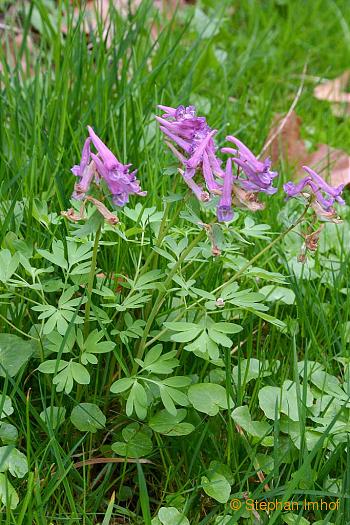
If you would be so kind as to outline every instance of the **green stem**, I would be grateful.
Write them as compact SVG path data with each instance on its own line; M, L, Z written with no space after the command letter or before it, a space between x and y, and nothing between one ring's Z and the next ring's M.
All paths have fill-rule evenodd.
M84 336L85 340L88 337L89 331L90 314L91 306L91 298L96 268L97 255L101 231L101 227L99 227L96 233L90 270L88 280L87 290L87 294L88 300L86 304L84 322Z
M165 294L164 290L159 290L157 298L148 318L139 347L136 358L142 359L145 350L147 338L153 322L158 312L158 311L165 299ZM173 277L184 260L187 256L203 237L205 234L204 229L194 238L187 248L183 251L178 260L174 266L169 273L167 278L164 283L164 287L165 291L171 282ZM133 376L137 371L139 365L135 362L133 367L132 374Z
M252 265L265 253L268 251L299 224L303 221L305 215L309 207L308 205L302 214L297 221L279 235L272 241L256 255L251 259L227 281L215 289L212 293L215 293L229 284L235 281Z
M216 293L229 284L235 281L257 260L273 246L278 242L291 231L299 225L303 220L310 206L307 206L297 221L279 235L262 250L245 264L245 265L228 280L211 292ZM151 345L158 340L161 336L165 334L168 330L167 328L163 328L160 332L147 343L144 344L145 349L146 348ZM204 299L200 298L188 307L188 310L193 308L199 305ZM181 310L178 315L175 317L174 321L178 321L182 317L183 313Z

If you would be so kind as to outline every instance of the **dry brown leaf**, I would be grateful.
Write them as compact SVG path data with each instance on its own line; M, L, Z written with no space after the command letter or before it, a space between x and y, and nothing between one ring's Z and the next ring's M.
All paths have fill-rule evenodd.
M336 78L322 83L315 87L314 91L314 95L317 99L329 101L331 105L332 112L337 116L343 116L350 113L350 93L346 91L350 78L350 70L346 70L343 74Z
M273 137L272 141L266 152L266 156L270 156L273 162L277 162L281 159L291 165L304 164L308 154L305 144L300 135L301 122L301 118L293 111L286 120L282 129L279 133L277 131L281 123L284 119L286 115L276 114L274 117L270 131L266 142L268 143L271 139Z
M294 177L298 179L305 175L301 168L302 165L308 165L323 176L325 180L333 186L346 185L350 184L350 157L345 151L331 147L326 144L318 144L315 151L310 154L307 150L305 144L301 137L301 119L294 111L287 120L281 132L276 134L279 124L284 117L279 114L275 116L272 127L269 133L269 137L274 137L266 153L275 164L282 159L289 165L300 168L295 170Z

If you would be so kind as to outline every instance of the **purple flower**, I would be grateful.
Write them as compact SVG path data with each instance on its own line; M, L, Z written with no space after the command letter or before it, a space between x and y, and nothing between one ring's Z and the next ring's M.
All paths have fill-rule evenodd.
M278 176L278 172L271 171L271 163L270 159L266 159L263 161L259 161L251 151L239 140L233 136L227 136L226 139L236 145L237 149L229 147L222 148L222 152L234 155L233 160L242 170L246 178L244 179L241 178L237 179L242 188L250 192L263 192L269 194L274 194L278 190L272 186L273 179Z
M139 182L136 178L137 170L129 171L131 164L125 165L121 163L97 135L89 125L88 129L91 140L97 151L97 155L91 152L91 157L95 164L97 171L106 183L112 195L113 203L118 206L122 206L129 202L129 194L137 194L143 197L147 192L142 191Z
M234 215L232 207L232 194L233 182L232 163L231 159L228 159L226 165L222 190L222 194L217 208L217 215L219 222L227 222L232 220Z
M165 141L173 153L179 160L185 168L184 180L188 183L187 178L192 179L196 170L200 170L203 174L207 189L210 193L217 194L221 194L221 186L217 183L216 177L223 178L223 172L220 166L221 162L216 156L216 148L213 140L216 130L212 130L208 125L205 118L196 115L196 110L194 106L172 108L167 106L157 106L165 112L162 117L155 117L160 125L160 129L172 142ZM192 180L191 188L200 200L208 200L209 196L196 184ZM181 151L176 148L179 147Z
M331 212L332 215L335 212L332 208L336 200L340 204L345 204L345 202L342 198L341 195L344 188L344 184L337 187L333 187L326 183L322 177L313 170L307 166L303 166L303 169L308 175L297 184L290 181L283 186L285 192L288 198L292 198L301 195L307 186L307 193L313 197L311 205L319 215L327 216L323 212Z
M71 197L76 200L82 200L85 196L88 191L89 191L90 185L95 174L94 166L90 162L90 147L91 139L87 138L84 144L82 152L81 160L79 165L74 165L71 169L72 173L77 177L79 177L79 181L74 185L74 191Z

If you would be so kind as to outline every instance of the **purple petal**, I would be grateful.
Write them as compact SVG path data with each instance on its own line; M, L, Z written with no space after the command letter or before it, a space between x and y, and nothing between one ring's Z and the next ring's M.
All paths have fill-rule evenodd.
M283 187L284 191L288 197L293 197L300 194L302 192L306 185L308 185L311 179L311 177L305 177L305 178L301 180L298 184L294 184L294 183L290 181L284 184Z
M232 169L232 163L231 159L228 159L226 165L225 173L223 182L222 193L219 203L219 207L231 207L232 199L233 176Z
M213 173L209 159L207 154L204 150L203 157L203 173L206 183L207 188L209 192L220 190L220 186L217 183L214 178Z
M232 142L238 146L240 154L245 157L252 162L259 162L255 156L247 146L234 136L227 136L226 139L230 142Z
M168 129L163 126L160 126L160 130L172 140L177 144L185 151L189 154L191 146L184 140L179 137L168 131Z
M322 177L313 170L307 166L302 166L303 170L307 172L318 186L318 188L331 195L334 197L338 197L342 192L344 187L344 183L338 187L333 187L328 184L327 183Z
M103 162L108 170L118 169L121 165L121 164L115 156L103 142L96 134L92 128L88 126L89 135Z
M186 164L186 160L184 156L169 142L167 141L165 141L165 143L176 157L180 160L180 162L184 165Z
M197 166L201 160L204 151L211 139L213 135L217 134L217 130L212 130L201 142L197 147L194 153L191 158L187 161L187 165L189 168L193 168Z
M98 156L93 153L91 153L91 156L96 166L96 168L99 174L102 178L106 180L109 179L109 172L105 165Z
M82 174L90 161L90 149L91 139L89 136L85 141L82 152L81 160L80 164L81 172Z
M234 214L233 210L231 206L218 206L217 211L217 217L219 222L228 222L232 220L234 216Z
M74 165L71 169L71 171L74 175L79 177L81 172L81 170L80 165Z

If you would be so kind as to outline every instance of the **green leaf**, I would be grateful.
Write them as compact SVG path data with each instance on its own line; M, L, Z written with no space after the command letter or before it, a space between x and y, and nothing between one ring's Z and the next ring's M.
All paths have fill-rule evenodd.
M70 365L70 371L74 380L78 383L81 384L89 384L90 382L90 375L86 368L81 364L76 362L71 362Z
M190 525L190 523L186 516L182 513L175 507L160 507L158 514L158 520L161 525ZM152 521L152 525L158 525L154 518Z
M243 330L242 326L238 325L234 323L220 322L218 322L211 325L211 328L218 332L220 332L224 334L235 334L240 332Z
M172 415L166 410L162 410L156 414L151 418L149 422L149 426L156 432L164 435L171 436L180 436L187 435L194 431L195 427L189 423L184 423L183 421L186 417L187 413L186 409L180 409L176 411L176 415Z
M130 424L122 430L122 435L125 442L117 442L112 444L112 450L121 456L133 458L139 458L147 455L153 450L152 441L149 432L137 423Z
M64 248L63 244L61 240L53 240L52 245L52 252L48 252L47 250L38 249L37 252L43 257L52 263L66 270L68 268L68 264L65 258L64 252Z
M108 353L114 349L116 345L111 341L100 341L104 337L104 333L95 329L89 335L84 344L84 348L86 352L93 353L93 354L100 353Z
M188 397L194 408L211 416L215 416L219 411L221 409L228 409L226 389L220 385L211 383L199 383L189 387L188 393Z
M18 432L15 426L6 422L0 422L0 437L1 441L5 444L13 445L17 442L18 436Z
M95 404L91 403L81 403L73 408L70 418L73 425L79 430L84 432L87 431L94 433L98 430L104 428L106 422L106 418L99 407Z
M266 321L272 324L282 331L285 331L287 326L284 322L270 315L252 308L245 308L249 311L260 317Z
M282 518L285 524L290 525L310 525L310 521L303 517L298 514L288 513L282 515ZM330 524L330 523L327 519L327 523ZM322 523L324 523L323 520Z
M8 281L15 272L18 266L19 262L19 255L17 252L13 257L8 249L4 249L0 251L0 281L4 283Z
M10 507L11 509L15 509L19 502L19 498L17 493L14 488L3 473L0 473L0 499L2 503L5 507Z
M14 409L12 405L12 401L10 397L2 393L0 393L0 402L1 412L0 419L2 419L10 415L14 412Z
M147 415L147 410L148 406L147 395L145 390L143 386L135 379L127 400L126 407L126 413L129 418L132 414L135 409L135 411L137 416L141 419L145 419Z
M57 372L59 372L65 368L69 363L70 362L60 359L61 360L55 359L51 360L49 360L45 361L39 365L38 370L43 373L50 374Z
M261 389L258 395L260 408L263 410L267 418L274 420L276 416L279 418L280 413L286 414L292 421L299 421L299 409L297 393L297 384L291 381L287 380L283 383L282 388L270 386L266 386ZM313 404L313 396L308 385L307 384L305 405L310 408ZM303 396L303 386L300 385L300 395Z
M24 340L16 335L10 334L0 333L0 376L5 377L7 375L11 377L15 376L19 371L23 365L25 365L36 350L35 345L30 341Z
M208 334L206 330L201 333L201 335L191 343L185 346L185 350L193 352L197 356L207 360L210 360L215 362L219 360L220 356L219 348L217 344Z
M285 287L272 285L268 285L260 289L259 292L264 295L266 300L272 302L282 302L288 305L294 304L295 300L295 293L290 289Z
M270 371L266 370L266 366L267 362L265 363L255 358L246 359L240 360L238 365L234 366L232 374L235 385L239 385L239 377L241 384L248 384L251 380L264 377L271 375Z
M130 378L121 378L113 383L110 388L110 391L115 394L123 392L129 389L133 384L135 380L136 379Z
M170 351L165 354L161 354L162 350L162 345L159 344L154 347L147 353L143 362L140 360L134 359L143 367L141 368L155 374L170 374L177 367L179 363L178 359L174 358L176 351Z
M27 459L25 455L17 449L10 445L6 445L1 447L0 448L0 472L4 472L9 471L13 476L21 478L25 476L28 471Z
M172 398L169 394L167 388L161 386L160 389L160 396L163 404L167 411L174 416L176 416L177 411L174 403Z
M208 474L208 477L202 475L201 481L202 487L205 493L220 503L226 503L229 499L231 492L231 488L230 484L225 477L221 474L213 472Z
M246 275L250 277L257 277L260 279L264 279L271 282L277 282L275 283L285 284L286 280L285 276L280 273L275 272L271 272L261 268L255 267L251 267L251 268L247 270ZM262 294L261 290L260 291Z
M336 397L345 401L348 401L348 394L341 388L339 380L333 375L329 374L322 370L316 370L311 373L310 379L313 384L320 390Z
M242 406L235 408L231 414L232 419L250 435L254 437L263 438L271 431L271 426L265 421L253 421L250 414L248 406Z
M175 388L183 388L190 385L192 382L191 378L187 376L173 376L175 377L170 377L163 380L162 379L162 384L168 386Z
M174 331L179 333L171 335L171 340L178 342L189 342L196 338L203 330L203 327L196 325L198 324L183 322L167 322L163 325L170 330Z
M57 428L64 422L66 413L66 409L64 407L60 407L52 406L53 407L48 407L40 413L40 417L48 426L49 424L54 431Z

